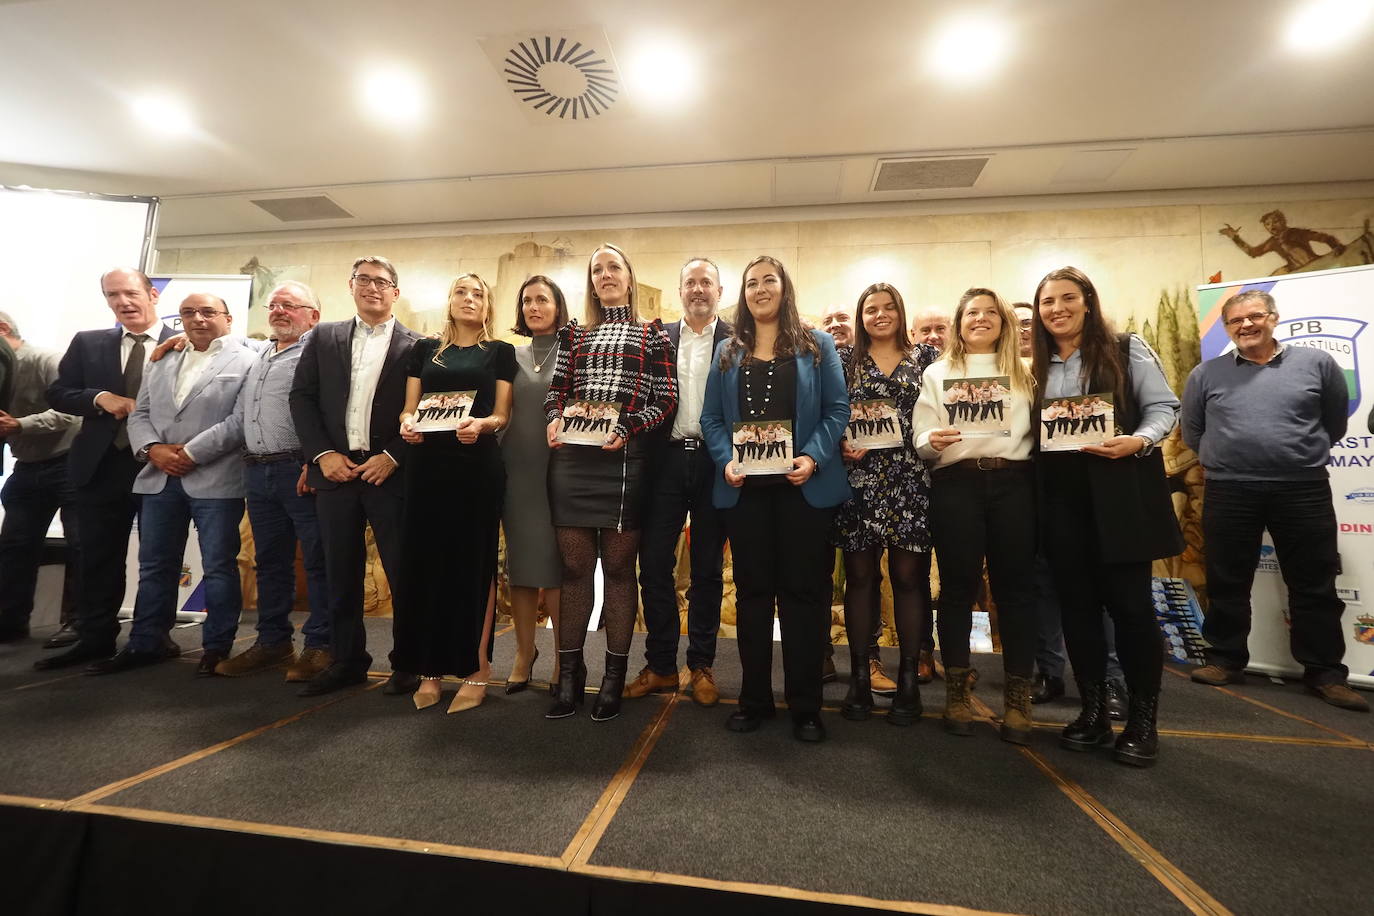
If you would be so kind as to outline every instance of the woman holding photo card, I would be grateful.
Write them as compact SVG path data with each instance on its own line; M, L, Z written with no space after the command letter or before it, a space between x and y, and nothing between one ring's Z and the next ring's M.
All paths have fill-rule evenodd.
M853 496L837 510L831 541L843 551L845 575L845 624L851 659L850 687L841 711L848 720L867 720L873 707L869 645L881 612L879 603L880 561L887 550L901 660L888 722L895 725L911 725L922 715L917 665L930 604L931 541L928 523L930 504L930 477L912 442L911 420L926 368L940 355L936 348L911 343L903 300L898 290L886 283L874 283L861 293L856 311L858 318L854 348L840 348L850 401L856 414L871 413L864 402L888 401L896 408L899 434L895 447L858 448L847 438L840 441Z
M974 716L970 693L977 674L972 668L969 649L973 604L979 588L985 558L992 596L997 604L1005 680L1001 738L1014 744L1029 744L1033 724L1031 694L1038 625L1035 593L1036 501L1032 453L1036 425L1032 420L1034 380L1019 356L1019 327L1014 312L993 290L973 287L961 296L953 320L955 335L944 355L928 369L913 421L916 447L922 458L932 461L931 529L940 567L941 599L937 623L946 675L945 730L955 735L971 735ZM999 394L1007 427L1005 436L982 434L983 405L962 423L949 424L942 395L949 381L958 379L963 386L984 392L983 404Z
M619 714L638 599L636 576L645 433L660 425L677 405L675 358L660 320L645 324L638 319L634 273L628 257L615 245L603 244L593 251L586 271L585 324L571 323L558 330L557 361L545 403L546 439L551 450L548 483L550 507L564 569L559 624L559 671L554 703L545 718L571 717L583 700L586 676L583 647L594 606L593 577L599 555L604 582L603 616L606 630L605 673L591 715L596 722L611 719ZM592 430L600 444L566 444L563 427L566 406L594 405L580 431ZM618 416L607 415L608 406L616 408Z
M850 411L843 373L831 336L802 326L791 281L779 260L759 255L744 270L733 337L720 343L706 386L701 420L702 432L719 475L712 495L715 506L723 510L734 559L738 645L744 674L738 708L726 723L733 732L752 732L775 713L771 679L773 618L776 612L782 630L785 692L796 738L805 741L822 741L826 733L819 717L822 695L822 661L827 643L834 555L827 540L835 507L851 496L838 448ZM791 471L769 475L747 474L749 461L737 461L733 435L745 425L791 431L781 443Z
M1176 426L1179 402L1167 384L1157 357L1144 341L1132 334L1116 335L1107 322L1095 287L1080 270L1069 266L1048 273L1037 287L1035 301L1038 317L1034 333L1034 373L1042 398L1060 400L1110 394L1117 430L1097 431L1106 438L1098 445L1084 445L1080 451L1041 452L1042 538L1061 604L1064 638L1083 702L1081 715L1061 732L1063 747L1085 751L1112 743L1113 734L1107 709L1106 652L1101 612L1105 606L1115 626L1117 650L1129 693L1127 724L1115 742L1115 759L1128 765L1151 766L1159 752L1156 722L1163 657L1162 638L1151 599L1151 561L1179 554L1184 546L1171 503L1162 458L1155 446Z
M392 662L401 670L419 672L422 682L412 697L417 710L434 705L440 700L442 675L455 674L465 678L448 711L453 714L482 704L489 678L499 529L506 478L496 434L509 421L516 364L514 347L495 338L489 286L475 273L458 277L450 287L447 319L438 339L421 338L409 355L406 403L401 419L401 434L412 449L405 466L406 506L402 523L402 580L392 584L395 597L395 649ZM416 411L424 395L435 392L472 394L471 408L444 431L417 432Z

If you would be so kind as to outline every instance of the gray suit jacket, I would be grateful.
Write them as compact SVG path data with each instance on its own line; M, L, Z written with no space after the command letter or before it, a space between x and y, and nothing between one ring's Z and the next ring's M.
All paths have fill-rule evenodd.
M158 443L185 444L198 466L181 480L187 496L198 498L242 498L244 494L241 449L244 441L242 423L235 409L237 397L257 352L237 338L226 338L221 350L211 358L180 408L175 405L175 386L185 353L172 351L157 363L150 364L144 376L134 412L130 415L127 427L131 448L136 455L143 447ZM149 462L137 477L132 491L137 494L157 494L165 487L167 475Z

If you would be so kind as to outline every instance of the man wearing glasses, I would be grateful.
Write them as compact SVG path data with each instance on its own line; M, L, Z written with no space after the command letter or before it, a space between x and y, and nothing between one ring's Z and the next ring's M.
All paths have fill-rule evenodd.
M307 483L317 490L316 504L322 535L329 592L332 663L302 688L302 696L315 696L364 682L372 659L367 652L363 615L363 593L366 553L364 532L370 523L382 565L393 587L400 579L400 527L404 498L403 480L395 473L406 454L399 430L407 379L404 360L419 336L396 321L392 310L399 296L397 271L388 259L373 256L355 260L349 283L357 312L353 319L319 324L305 341L288 401L307 467ZM383 691L392 695L412 693L419 683L416 673L393 671Z
M266 307L273 340L254 359L238 398L237 411L244 431L243 476L248 513L254 537L258 601L257 640L248 649L216 666L217 675L239 676L285 663L287 682L307 682L330 665L330 632L324 555L313 490L306 485L301 447L289 409L289 395L306 336L319 321L321 303L313 290L302 283L286 282L271 290ZM309 616L302 628L304 647L298 658L292 644L294 629L289 617L295 600L295 553L298 539L306 573Z
M234 406L255 353L241 339L228 336L232 320L224 300L209 294L191 294L180 304L179 313L189 346L149 366L128 424L128 438L137 460L146 463L133 484L133 493L141 495L138 589L129 640L118 654L87 667L86 674L108 675L166 661L168 635L175 622L184 552L190 524L195 523L200 549L207 617L202 629L203 652L196 669L197 677L208 677L227 656L235 634L242 602L236 558L240 547L238 526L243 514L243 483L239 454L244 439Z
M1347 685L1341 619L1344 608L1334 585L1339 566L1336 522L1327 468L1331 444L1346 434L1348 415L1348 386L1341 369L1330 355L1318 349L1280 343L1273 338L1279 315L1272 295L1260 290L1246 290L1225 301L1221 317L1236 349L1196 366L1186 382L1181 423L1184 442L1198 454L1207 477L1203 516L1209 606L1203 627L1208 663L1192 672L1193 681L1214 686L1242 683L1249 660L1250 596L1263 530L1270 530L1289 597L1291 650L1303 668L1306 688L1333 706L1367 713L1368 703Z

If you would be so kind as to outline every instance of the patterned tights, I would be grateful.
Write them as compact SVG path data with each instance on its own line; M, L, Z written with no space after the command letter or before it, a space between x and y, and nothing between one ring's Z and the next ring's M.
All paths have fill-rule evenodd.
M594 604L594 573L599 551L602 560L604 618L607 651L626 655L630 648L637 607L636 563L639 541L639 531L618 532L608 529L557 527L556 534L563 562L563 577L559 625L559 646L561 650L582 649Z

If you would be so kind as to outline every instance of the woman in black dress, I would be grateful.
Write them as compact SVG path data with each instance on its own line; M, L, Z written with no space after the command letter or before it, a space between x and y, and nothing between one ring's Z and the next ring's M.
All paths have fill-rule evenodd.
M423 680L412 699L419 710L439 702L442 676L452 674L465 678L448 711L452 714L482 704L489 675L499 526L505 486L504 466L495 434L509 422L516 365L514 347L494 338L489 286L476 274L463 274L452 283L448 299L448 319L438 339L420 339L409 357L406 403L400 432L412 448L406 467L406 504L402 535L402 577L393 587L396 598L394 664L401 670L418 672ZM471 407L459 420L456 432L415 432L415 415L423 395L437 392L474 392Z

